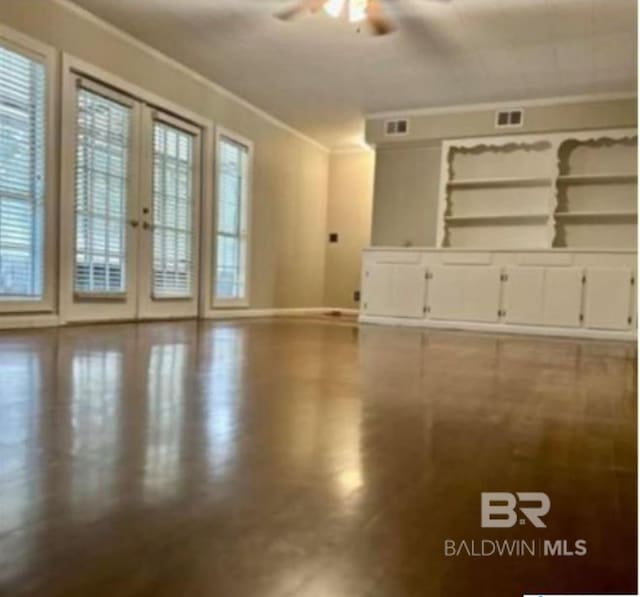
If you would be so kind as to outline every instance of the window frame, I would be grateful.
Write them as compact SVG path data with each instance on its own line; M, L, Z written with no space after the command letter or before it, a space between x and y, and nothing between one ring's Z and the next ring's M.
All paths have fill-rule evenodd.
M254 142L224 127L217 126L215 132L215 151L214 168L215 174L214 179L215 189L213 211L213 228L210 266L211 270L210 288L211 296L211 305L212 309L237 308L249 308L251 301L251 263L252 231L253 168L254 154ZM225 138L246 148L247 152L245 171L246 179L241 209L244 208L246 225L244 239L245 248L244 269L244 293L242 297L234 298L219 298L216 294L217 272L217 244L219 231L218 226L218 208L220 196L219 153L221 141Z
M56 114L58 109L57 77L58 67L57 52L53 47L27 36L0 23L0 45L7 50L18 53L43 65L45 82L44 113L44 181L45 189L43 201L42 284L42 295L38 298L0 298L0 315L23 314L53 313L56 307L57 235L58 161L56 157L56 149L58 134Z

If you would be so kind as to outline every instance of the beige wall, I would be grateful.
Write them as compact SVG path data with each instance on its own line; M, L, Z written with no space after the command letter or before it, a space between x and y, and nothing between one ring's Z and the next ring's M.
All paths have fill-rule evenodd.
M393 139L384 136L384 123L387 118L371 118L366 121L366 137L369 144L378 146L382 144L401 145L411 142L449 138L512 134L535 133L598 128L631 127L637 125L637 101L634 97L625 99L566 102L546 105L524 106L524 127L508 130L495 128L495 109L477 109L409 115L410 127L408 135ZM522 107L516 102L513 107Z
M255 143L251 277L251 308L285 307L321 307L324 294L325 248L329 154L318 146L294 134L203 81L114 32L53 0L0 0L0 22L94 65L242 135Z
M376 160L372 231L372 246L431 246L435 244L437 205L441 152L439 143L416 146L381 148L376 151Z
M324 304L329 307L338 308L358 308L358 303L353 300L353 292L360 289L361 251L370 244L371 216L375 154L371 150L353 153L333 153L330 162L329 193L327 213L327 242L329 233L336 233L340 236L338 243L327 243L326 252L325 285Z
M410 134L391 140L384 136L384 118L368 119L366 126L367 142L377 145L372 232L372 246L435 246L442 139L506 134L494 127L495 110L491 109L464 112L434 113L407 117L410 121ZM525 107L524 127L509 131L514 134L599 128L637 127L637 99L619 99L616 100L580 102L530 107Z

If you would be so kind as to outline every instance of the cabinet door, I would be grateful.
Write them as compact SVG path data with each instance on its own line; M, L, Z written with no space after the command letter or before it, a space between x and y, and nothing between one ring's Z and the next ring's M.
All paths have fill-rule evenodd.
M582 284L583 270L579 268L559 267L561 268L546 268L545 273L544 296L544 325L566 327L580 327L580 319L582 299Z
M515 324L536 325L542 325L544 317L543 304L545 272L544 268L528 267L507 268L507 279L505 300L506 322Z
M364 272L363 297L363 310L366 315L392 316L392 293L393 265L389 264L372 264L365 267Z
M620 330L626 330L630 328L631 304L633 294L631 281L632 271L627 268L588 268L586 280L585 311L585 325L590 328Z
M429 303L431 317L435 319L466 321L497 322L500 299L500 268L496 267L476 266L440 266L431 268L432 272L432 277L429 288Z
M424 314L426 283L425 276L425 267L421 265L409 264L400 264L394 266L393 272L392 293L392 314L397 317L422 318Z

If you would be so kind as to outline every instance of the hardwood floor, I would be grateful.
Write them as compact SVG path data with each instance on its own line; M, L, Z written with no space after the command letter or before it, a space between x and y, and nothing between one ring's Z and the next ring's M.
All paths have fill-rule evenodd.
M529 592L636 592L636 414L635 347L625 344L435 332L297 320L239 322L130 324L0 333L0 595L48 597L294 597L504 597ZM513 529L481 529L480 496L482 491L547 492L552 502L545 529L519 524ZM587 540L586 556L446 557L443 542L465 540Z

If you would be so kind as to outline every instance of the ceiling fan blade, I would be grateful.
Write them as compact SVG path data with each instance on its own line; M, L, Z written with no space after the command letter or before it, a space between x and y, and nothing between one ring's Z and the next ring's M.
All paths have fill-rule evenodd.
M390 20L385 17L378 0L370 0L367 6L366 14L367 16L367 22L372 29L375 35L385 35L395 30L395 27Z
M306 12L316 12L321 9L328 0L302 0L296 4L276 13L276 17L285 21L291 20Z

